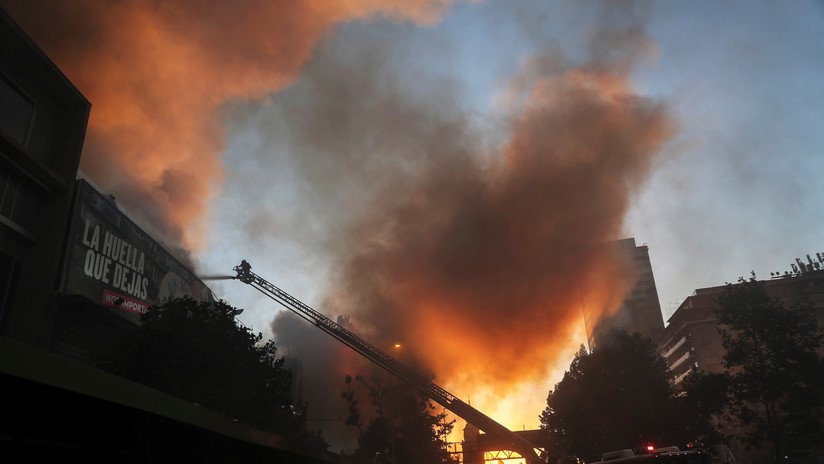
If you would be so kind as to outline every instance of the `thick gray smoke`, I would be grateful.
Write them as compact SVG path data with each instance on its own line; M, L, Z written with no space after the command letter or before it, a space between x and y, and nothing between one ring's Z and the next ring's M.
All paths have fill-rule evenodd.
M266 123L280 144L288 146L290 164L301 179L298 215L279 215L277 235L293 234L332 257L329 288L323 307L328 314L348 314L356 331L380 347L404 346L404 355L430 368L442 384L455 393L489 399L503 397L524 382L543 379L557 364L568 362L566 349L575 344L583 304L596 314L616 309L628 287L622 262L597 245L620 237L623 219L633 197L648 176L653 159L674 129L662 104L634 93L627 74L637 57L650 48L643 34L643 14L600 10L588 61L573 61L554 49L526 60L500 99L500 113L480 122L463 112L460 86L448 80L409 78L414 66L400 64L391 47L368 40L359 49L328 47L321 51L296 87L278 98ZM290 353L304 360L304 372L319 366L327 381L306 388L306 398L317 408L343 388L342 374L368 368L361 362L345 365L343 345L304 343ZM293 325L289 315L280 315L271 324L277 339L314 337L315 327ZM537 415L537 411L519 412L516 420Z
M636 59L650 49L643 32L645 10L632 2L585 3L580 13L590 24L588 58L569 58L551 43L516 69L492 116L469 114L462 83L420 71L414 55L399 53L402 36L349 33L356 46L331 40L312 56L315 45L330 33L334 24L381 14L426 23L437 19L447 1L253 2L241 9L219 1L160 3L149 0L53 3L4 1L4 5L45 48L94 104L83 166L92 178L117 196L169 245L199 246L201 225L224 171L219 158L223 145L221 115L232 116L232 104L273 96L260 125L280 152L262 150L254 171L228 187L253 207L237 214L247 242L265 246L272 237L287 237L331 261L323 309L329 314L348 314L353 328L381 348L401 342L404 356L433 370L439 383L463 396L500 398L524 382L544 379L570 344L575 345L582 303L596 312L615 308L628 284L620 278L621 263L594 245L617 238L630 201L649 173L651 161L673 130L663 106L634 93L627 75ZM315 418L332 420L341 414L343 403L335 410L344 373L368 369L362 360L312 327L281 313L273 322L273 330L284 351L302 361L305 397ZM544 41L540 11L524 11L526 35ZM296 176L287 187L272 181L285 170ZM431 53L449 53L433 41Z
M424 0L380 1L366 0L273 2L266 0L249 0L239 4L222 1L180 1L133 0L111 1L77 0L68 1L2 0L2 5L94 105L81 165L94 181L116 196L141 222L146 229L170 248L192 250L202 246L204 219L223 173L219 157L223 148L221 109L226 103L261 99L291 83L299 74L315 46L335 24L363 18L380 17L428 23L438 18L450 0Z

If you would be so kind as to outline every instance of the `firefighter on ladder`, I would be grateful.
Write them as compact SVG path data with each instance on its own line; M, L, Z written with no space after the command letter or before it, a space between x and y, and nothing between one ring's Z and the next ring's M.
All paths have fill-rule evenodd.
M240 280L245 283L251 282L251 265L244 259L234 270L238 273L236 278Z

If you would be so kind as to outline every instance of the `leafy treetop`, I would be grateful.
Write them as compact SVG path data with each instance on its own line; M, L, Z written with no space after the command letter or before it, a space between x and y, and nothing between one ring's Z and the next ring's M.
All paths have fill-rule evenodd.
M453 422L445 421L445 412L438 413L434 404L427 398L403 382L393 382L388 385L381 384L378 378L372 383L359 374L353 381L352 376L346 375L346 387L341 396L347 402L349 413L346 423L357 427L360 432L357 448L351 458L353 464L451 464L455 462L447 450L445 440L453 428ZM368 407L369 411L362 411L362 407L357 399L356 389L367 393L369 400ZM364 425L365 416L371 416L370 420Z
M824 335L816 320L814 308L808 303L798 302L788 307L779 299L770 297L764 283L753 278L748 280L741 279L738 284L728 284L719 299L716 312L725 353L723 360L727 385L728 401L725 405L725 412L737 427L739 438L752 445L767 441L773 444L776 459L780 460L788 448L805 448L821 436L824 425L824 361L818 353L824 339Z
M637 333L629 334L621 329L613 329L606 334L593 351L589 353L582 345L562 379L548 395L546 408L540 416L541 426L547 433L548 443L546 459L550 462L577 457L589 461L598 460L603 452L620 449L643 447L647 442L662 446L685 443L693 440L693 432L685 423L680 401L675 397L667 376L667 367L651 340Z

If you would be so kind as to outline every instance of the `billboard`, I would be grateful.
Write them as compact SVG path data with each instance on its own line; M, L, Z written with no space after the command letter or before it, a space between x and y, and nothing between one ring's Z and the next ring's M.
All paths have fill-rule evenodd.
M205 284L123 213L112 200L99 192L83 179L77 181L72 223L69 233L62 292L67 295L81 295L97 303L111 308L128 319L137 322L140 315L146 312L150 306L161 303L171 296L190 296L198 301L213 300L211 292Z

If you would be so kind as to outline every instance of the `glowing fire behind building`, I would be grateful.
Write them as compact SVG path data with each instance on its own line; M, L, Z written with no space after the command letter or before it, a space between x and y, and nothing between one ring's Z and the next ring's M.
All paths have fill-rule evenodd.
M197 247L212 197L223 177L219 156L223 148L220 108L229 101L267 99L298 79L313 83L312 98L288 124L298 146L294 155L317 190L330 189L337 198L364 198L362 209L332 212L322 226L331 266L331 289L322 308L329 315L348 314L353 328L380 347L400 343L398 357L427 367L445 387L511 428L534 427L549 385L585 338L581 315L616 310L630 286L622 259L594 245L620 238L625 213L650 172L653 159L675 129L662 104L634 93L628 74L634 61L650 47L636 21L614 23L605 15L603 29L593 36L589 60L574 62L555 50L532 57L514 74L497 110L504 135L495 147L478 148L476 130L435 91L422 104L402 90L405 80L374 85L381 77L374 67L355 62L320 63L305 71L315 45L335 23L377 15L426 23L437 20L448 1L356 2L252 2L241 9L222 1L163 4L151 2L27 2L3 3L94 104L82 168L169 246ZM303 363L305 398L316 412L344 408L338 396L344 374L370 369L356 355L284 313L273 320L273 333ZM337 159L312 159L325 142L334 146ZM380 153L354 144L371 136L380 140ZM362 166L349 177L325 166ZM380 60L380 50L368 50L373 60ZM257 240L265 240L266 230L256 230ZM275 169L261 161L260 170Z

